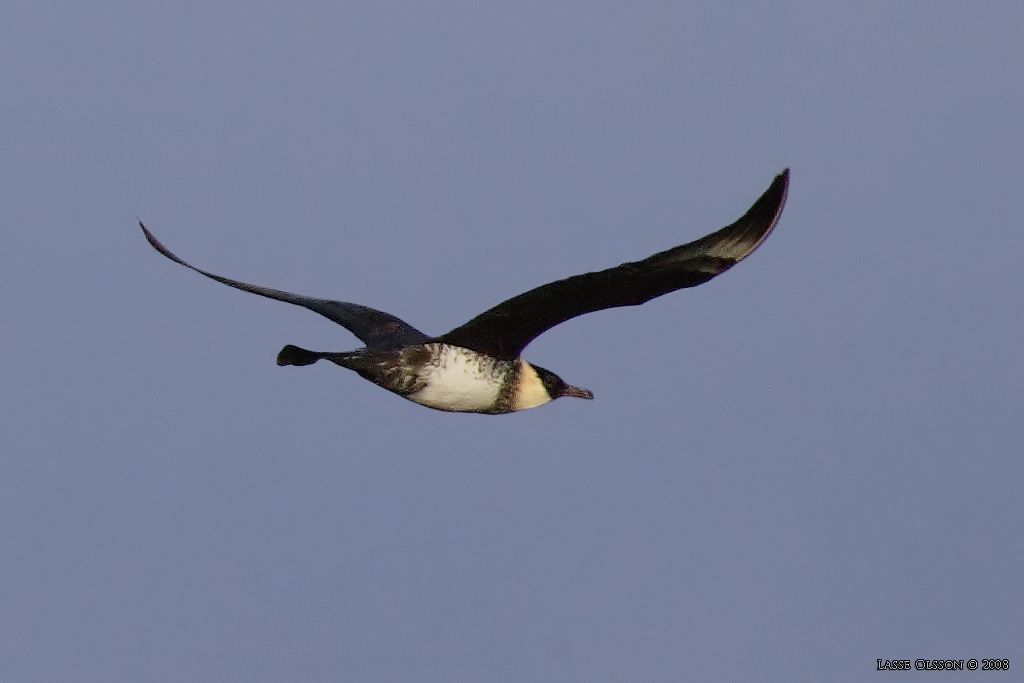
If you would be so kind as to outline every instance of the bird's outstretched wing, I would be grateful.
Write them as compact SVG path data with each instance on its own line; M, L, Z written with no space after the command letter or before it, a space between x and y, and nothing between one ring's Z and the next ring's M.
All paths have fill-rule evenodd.
M429 337L393 315L368 307L351 303L310 297L246 283L219 276L196 267L186 262L167 249L140 220L139 224L150 244L164 256L207 277L240 290L301 306L320 314L350 331L370 349L385 350L426 341Z
M768 189L738 221L716 232L692 242L654 255L641 261L626 263L606 270L579 275L546 284L507 300L438 338L438 340L502 358L515 358L535 338L550 328L580 315L608 308L637 305L673 291L701 284L724 272L755 250L771 232L779 218L787 195L789 173L787 169L776 177Z

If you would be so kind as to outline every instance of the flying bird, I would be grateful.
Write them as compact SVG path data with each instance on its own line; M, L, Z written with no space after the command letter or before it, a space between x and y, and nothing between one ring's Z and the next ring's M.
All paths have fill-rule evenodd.
M363 305L306 296L232 280L192 266L170 251L139 221L148 242L164 256L207 277L240 290L305 307L346 328L366 345L350 352L315 352L289 344L278 353L277 365L305 366L324 359L356 372L365 379L418 404L443 411L500 414L534 408L563 396L592 399L592 391L565 383L557 374L523 360L521 352L533 339L558 324L587 313L615 307L639 305L673 291L702 284L725 271L753 252L768 237L779 218L788 193L789 169L784 170L740 220L709 235L642 260L545 284L505 301L441 336L428 336L397 317Z

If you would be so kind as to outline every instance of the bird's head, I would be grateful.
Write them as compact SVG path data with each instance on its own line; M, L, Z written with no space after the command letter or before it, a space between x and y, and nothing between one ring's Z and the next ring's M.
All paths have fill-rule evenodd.
M571 385L563 381L559 376L552 372L543 368L536 366L532 366L551 400L564 396L568 396L591 400L595 397L592 392L584 388Z

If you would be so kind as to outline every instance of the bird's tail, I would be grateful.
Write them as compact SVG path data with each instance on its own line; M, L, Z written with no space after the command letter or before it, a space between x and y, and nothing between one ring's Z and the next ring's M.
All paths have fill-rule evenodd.
M277 365L282 366L294 365L295 366L304 366L312 364L324 357L322 353L310 351L290 344L283 347L277 357Z
M340 366L359 371L369 362L360 351L350 352L324 352L312 351L289 344L283 347L277 358L277 365L282 366L292 365L297 366L311 365L319 360L328 360Z

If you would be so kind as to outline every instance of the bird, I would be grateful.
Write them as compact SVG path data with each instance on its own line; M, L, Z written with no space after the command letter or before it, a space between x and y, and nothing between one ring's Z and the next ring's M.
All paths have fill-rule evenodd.
M554 326L581 315L610 308L639 305L670 292L703 284L747 257L769 236L779 219L788 193L789 168L777 175L769 187L739 220L709 235L640 260L547 283L504 301L441 336L429 336L394 315L363 305L296 294L226 278L191 265L167 249L139 219L145 238L162 256L212 279L236 289L307 308L342 326L366 345L347 352L311 351L288 343L277 356L278 366L305 366L324 360L354 371L369 381L415 403L441 411L490 414L505 414L538 407L560 397L594 399L591 390L565 383L557 374L523 359L522 352L531 341Z

